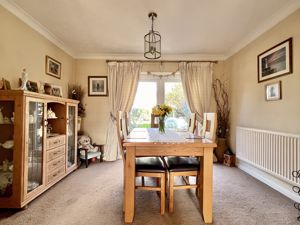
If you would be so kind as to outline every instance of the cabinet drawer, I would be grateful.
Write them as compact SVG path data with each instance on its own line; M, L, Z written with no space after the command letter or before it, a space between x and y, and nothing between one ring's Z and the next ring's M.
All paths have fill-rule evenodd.
M46 155L47 161L48 162L60 156L65 154L65 147L64 145L59 147L58 147L54 149L52 149L48 151L47 151Z
M65 165L65 157L63 156L61 156L57 158L52 160L51 161L47 163L47 169L48 173L52 171L57 168L62 166Z
M56 179L57 178L58 178L64 174L65 172L65 168L66 167L62 166L60 167L57 169L56 169L48 174L47 179L47 183L48 183Z
M65 144L65 135L60 135L60 136L49 138L47 140L47 149L51 149L59 146Z

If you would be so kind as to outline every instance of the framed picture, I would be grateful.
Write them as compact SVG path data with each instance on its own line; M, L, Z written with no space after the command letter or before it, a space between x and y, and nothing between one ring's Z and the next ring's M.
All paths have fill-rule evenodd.
M46 74L50 75L59 79L61 78L61 63L54 59L46 55L46 67L45 65Z
M62 97L62 87L57 85L53 85L52 83L51 88L51 93L53 96Z
M30 81L28 80L26 84L27 90L33 92L38 92L38 86L37 82ZM21 86L22 82L21 78L19 78L19 86Z
M108 96L108 80L107 76L89 76L88 79L88 96Z
M266 101L270 101L279 100L282 98L281 91L281 81L277 81L279 82L276 82L265 85L265 95Z
M292 73L293 69L292 58L292 38L290 38L286 40L258 55L258 82L264 82L262 81L273 79L273 78Z

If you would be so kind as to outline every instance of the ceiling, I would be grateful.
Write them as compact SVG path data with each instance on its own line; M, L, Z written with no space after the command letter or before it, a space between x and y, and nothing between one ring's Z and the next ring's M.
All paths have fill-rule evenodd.
M175 58L179 56L189 58L212 58L219 59L228 57L262 33L300 7L300 0L226 0L134 0L15 0L5 0L0 3L33 27L76 58L102 57L109 58L119 58L132 56L138 58L143 57L143 37L149 31L151 24L147 14L151 11L155 11L159 15L153 28L161 33L162 39L162 58Z

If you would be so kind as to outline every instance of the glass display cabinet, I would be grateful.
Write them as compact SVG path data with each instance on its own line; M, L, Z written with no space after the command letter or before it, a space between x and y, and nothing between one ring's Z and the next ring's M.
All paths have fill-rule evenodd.
M34 199L77 168L76 150L77 146L77 107L78 101L47 95L32 92L17 90L0 90L0 208L21 208L25 206Z
M68 170L73 167L76 166L77 156L77 105L68 103L67 106L67 170Z

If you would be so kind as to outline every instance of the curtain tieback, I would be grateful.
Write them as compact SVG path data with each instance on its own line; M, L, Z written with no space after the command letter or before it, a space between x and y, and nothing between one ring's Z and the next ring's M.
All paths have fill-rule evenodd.
M114 116L114 115L111 111L110 113L110 117L113 123L114 122L117 120L116 116Z

